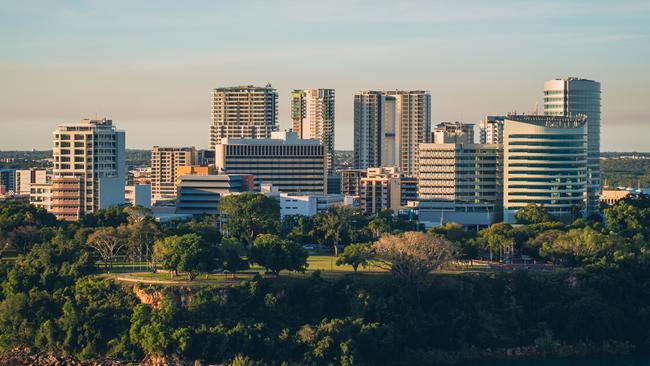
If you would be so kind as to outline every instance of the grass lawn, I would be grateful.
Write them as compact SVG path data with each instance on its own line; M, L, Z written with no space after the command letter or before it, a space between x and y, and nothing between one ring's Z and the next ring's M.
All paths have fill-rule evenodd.
M119 281L136 283L138 282L165 285L185 285L189 286L204 285L229 285L236 284L242 281L252 279L255 274L265 275L265 269L257 265L252 265L250 269L237 274L234 280L230 274L215 274L201 275L189 282L187 274L181 274L172 279L169 273L160 272L154 273L147 271L145 263L130 263L118 262L113 264L113 267L110 273L103 274L103 276L114 278ZM352 275L354 272L352 267L348 265L340 266L336 265L336 257L329 255L313 255L308 258L308 265L307 269L304 273L288 271L282 271L280 276L286 278L306 278L319 269L323 278L339 278L346 275ZM367 268L360 267L358 272L359 276L372 275L383 275L385 271L373 265L369 265Z

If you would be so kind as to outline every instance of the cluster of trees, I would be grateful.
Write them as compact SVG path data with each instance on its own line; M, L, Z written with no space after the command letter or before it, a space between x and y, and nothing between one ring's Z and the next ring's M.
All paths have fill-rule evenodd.
M100 355L136 360L147 354L173 355L186 359L216 363L321 365L397 364L428 365L476 355L480 350L541 344L578 344L594 346L593 350L618 342L647 351L650 334L650 198L644 197L626 199L606 211L604 223L578 221L564 226L539 206L529 206L518 214L521 225L498 224L474 234L452 224L422 232L412 222L400 220L387 213L369 219L340 207L314 217L280 219L273 202L250 193L222 200L228 219L226 223L211 217L160 225L142 208L112 208L89 215L80 223L57 222L49 213L15 202L0 203L0 243L17 257L0 264L0 350L26 344L43 350L71 353L85 359ZM305 280L277 281L260 277L233 287L202 287L187 294L192 300L182 305L173 294L162 289L163 301L155 306L140 304L129 289L95 275L121 258L139 258L191 278L213 270L241 271L250 263L257 263L276 275L283 270L305 270L307 256L301 244L315 242L334 248L342 246L338 261L359 268L371 263L388 268L395 276L382 276L380 281L367 281L353 275L335 280L323 280L317 271ZM429 276L429 272L457 256L474 258L491 255L504 258L519 252L567 268L553 273L516 272L481 275Z

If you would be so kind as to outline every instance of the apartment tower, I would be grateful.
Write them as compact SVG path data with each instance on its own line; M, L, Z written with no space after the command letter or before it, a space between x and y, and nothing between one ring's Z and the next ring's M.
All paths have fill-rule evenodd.
M317 139L325 146L326 162L326 170L328 174L333 174L335 165L334 163L335 119L335 94L334 89L307 89L303 90L294 90L291 94L291 99L292 103L291 108L293 127L293 131L297 133L299 139Z
M151 190L152 200L155 204L160 201L172 201L176 199L177 195L176 188L177 168L184 166L192 166L197 164L197 150L193 147L164 147L154 146L151 153Z
M588 182L588 193L586 202L587 214L596 214L599 209L599 196L601 191L600 156L601 96L601 87L599 82L591 80L572 77L549 80L544 83L544 114L550 116L568 116L573 117L584 114L587 118L586 128L587 138Z
M212 90L211 105L211 118L209 146L212 151L223 138L270 138L272 132L278 129L277 119L278 115L277 110L278 92L268 83L264 88L251 85L216 88Z
M53 131L53 158L54 162L51 192L51 212L62 220L76 221L82 216L110 206L124 203L125 169L125 132L116 129L111 120L105 118L101 120L84 119L78 123L60 125Z

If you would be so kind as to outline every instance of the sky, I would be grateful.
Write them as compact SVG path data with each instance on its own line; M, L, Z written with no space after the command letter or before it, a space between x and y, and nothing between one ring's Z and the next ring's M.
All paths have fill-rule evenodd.
M290 90L301 88L336 88L336 149L352 149L354 92L369 89L426 89L432 93L432 122L455 120L477 123L485 114L542 110L544 80L571 75L597 80L602 83L602 151L650 151L650 1L517 1L384 1L380 0L274 1L119 1L20 1L0 0L0 150L51 149L51 131L57 124L94 116L111 118L119 128L127 131L127 148L150 148L154 145L207 147L211 89L220 86L270 83L279 90L279 127L290 128Z

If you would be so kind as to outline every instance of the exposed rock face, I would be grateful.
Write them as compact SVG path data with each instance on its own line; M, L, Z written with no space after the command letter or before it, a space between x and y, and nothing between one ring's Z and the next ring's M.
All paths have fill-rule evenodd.
M152 286L143 288L137 286L133 286L132 291L142 304L150 305L154 309L158 310L162 301L168 294L174 302L182 308L186 308L190 304L192 297L192 288L179 287L157 288Z

